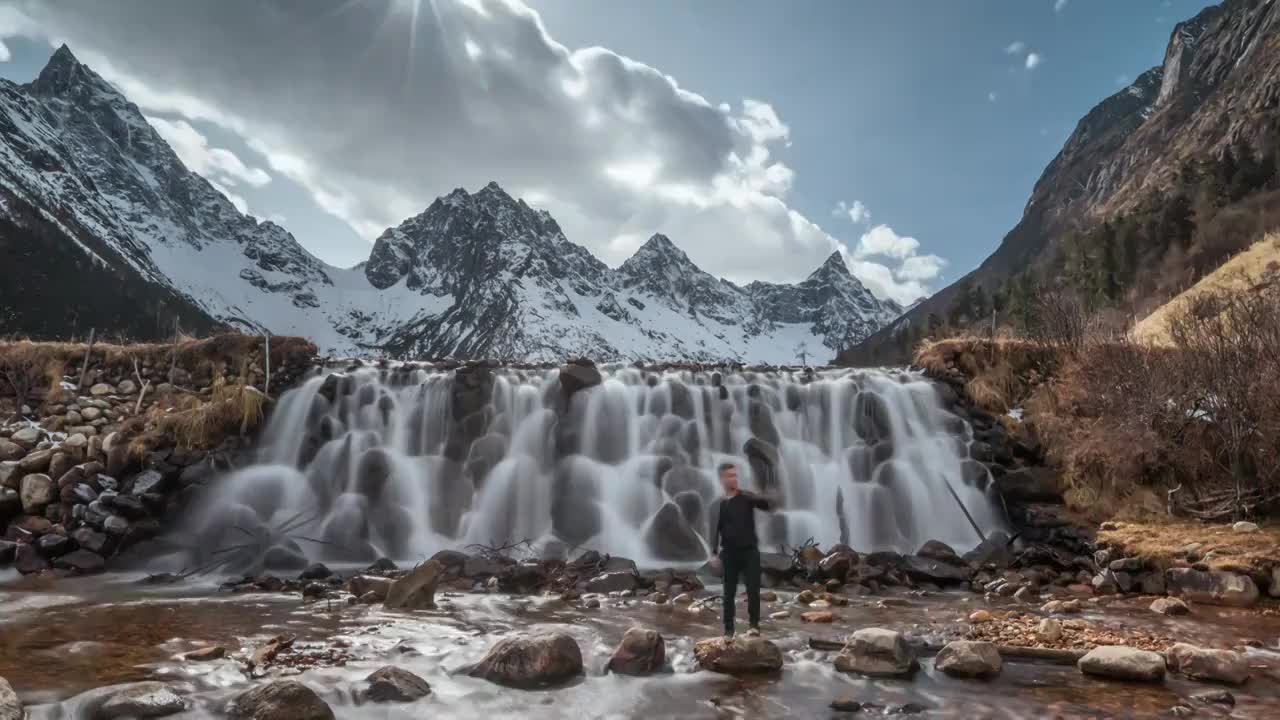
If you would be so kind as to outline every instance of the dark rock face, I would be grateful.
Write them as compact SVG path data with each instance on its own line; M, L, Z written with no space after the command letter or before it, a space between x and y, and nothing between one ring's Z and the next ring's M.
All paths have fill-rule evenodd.
M583 662L580 648L572 637L564 633L544 632L505 638L501 640L477 663L464 671L467 675L488 680L501 685L527 689L559 685L576 677L583 672Z
M657 631L634 627L628 629L606 665L607 671L628 675L647 675L660 671L665 664L665 641Z
M249 690L236 697L228 708L228 715L241 720L334 720L335 716L331 708L310 688L296 680L278 680Z
M426 680L408 671L392 666L386 666L374 672L367 677L368 687L365 693L366 698L373 702L411 702L426 696L431 693L430 685Z
M679 506L674 503L668 502L661 507L655 515L644 535L645 541L654 551L656 557L666 560L679 561L691 561L705 559L707 552L700 537L689 524Z

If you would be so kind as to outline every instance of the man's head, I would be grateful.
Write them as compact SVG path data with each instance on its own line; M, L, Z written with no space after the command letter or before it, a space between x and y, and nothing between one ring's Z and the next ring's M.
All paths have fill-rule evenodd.
M730 494L737 492L739 487L738 469L735 464L728 462L720 464L717 469L720 482L725 493Z

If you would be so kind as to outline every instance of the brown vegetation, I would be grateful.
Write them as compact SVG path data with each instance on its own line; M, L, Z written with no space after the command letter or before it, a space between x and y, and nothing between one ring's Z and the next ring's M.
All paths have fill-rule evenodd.
M1027 339L961 337L935 341L926 341L918 347L913 363L938 376L946 375L956 368L966 379L964 389L967 396L976 405L993 414L1002 414L1020 405L1041 381L1052 374L1058 359L1058 353L1053 347Z
M1100 543L1115 548L1122 549L1125 556L1141 557L1160 568L1173 566L1176 560L1185 560L1188 546L1196 546L1195 550L1213 570L1246 571L1269 567L1280 561L1276 551L1280 546L1280 527L1264 525L1256 532L1236 532L1230 525L1208 524L1190 520L1170 519L1157 523L1121 522L1099 532L1097 538Z

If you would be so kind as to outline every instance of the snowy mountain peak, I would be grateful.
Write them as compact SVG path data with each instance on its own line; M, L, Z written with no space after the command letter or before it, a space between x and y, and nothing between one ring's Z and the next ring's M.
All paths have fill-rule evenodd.
M842 254L838 251L834 251L824 262L824 263L809 276L810 279L829 275L846 276L852 277L847 265Z
M132 102L62 47L33 82L23 87L0 79L0 220L20 229L17 243L30 243L33 255L48 258L54 271L85 255L109 268L146 302L136 310L156 319L130 325L171 332L174 315L196 319L199 328L227 324L247 330L308 336L326 352L424 357L489 357L543 361L584 354L600 360L658 359L788 361L797 341L836 350L894 318L896 306L875 300L835 257L799 285L754 283L746 289L702 271L667 235L654 234L616 271L567 238L549 213L529 206L493 181L473 192L457 188L376 239L368 261L349 269L332 268L307 252L283 227L241 214L216 187L187 169ZM0 300L29 303L41 292L26 290ZM32 216L52 219L56 232L37 225ZM79 316L84 308L76 305L63 314ZM21 317L50 316L45 308ZM103 317L104 325L118 323L118 316Z

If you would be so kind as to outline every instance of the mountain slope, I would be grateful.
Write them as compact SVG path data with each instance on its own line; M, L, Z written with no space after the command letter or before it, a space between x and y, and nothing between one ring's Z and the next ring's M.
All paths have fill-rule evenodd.
M0 253L28 267L25 283L6 285L4 299L14 305L0 316L0 332L57 335L90 328L148 336L166 336L175 323L197 332L224 325L248 331L308 336L327 352L424 357L497 357L521 360L551 360L581 353L602 360L669 359L791 362L800 344L819 358L891 321L902 309L871 296L836 255L798 286L755 283L743 288L705 273L665 236L655 235L616 271L566 238L552 216L510 196L494 182L474 193L457 189L378 238L367 262L350 269L333 268L310 254L284 228L240 213L210 182L188 170L135 106L63 46L34 81L23 86L0 80ZM69 264L102 285L97 295L130 298L102 309L56 270Z
M863 364L905 360L910 353L899 340L910 329L927 325L930 314L945 317L959 289L980 285L989 293L1012 275L1046 261L1067 233L1097 226L1179 186L1186 163L1215 160L1233 142L1242 141L1254 148L1262 146L1280 104L1280 4L1270 0L1227 0L1174 27L1162 64L1143 73L1133 84L1102 101L1085 115L1036 183L1021 218L996 249L977 269L904 314L901 318L841 355L843 362Z

